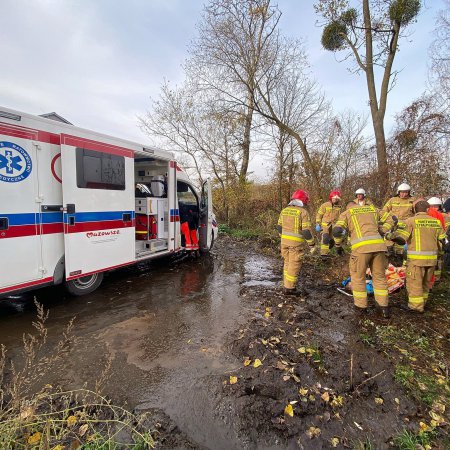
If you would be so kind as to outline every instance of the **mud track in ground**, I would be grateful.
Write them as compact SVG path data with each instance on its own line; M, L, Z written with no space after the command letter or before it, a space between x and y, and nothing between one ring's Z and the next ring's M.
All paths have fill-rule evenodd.
M221 235L211 256L174 263L156 261L149 269L129 269L112 273L97 292L81 298L64 298L64 294L54 289L36 292L37 299L49 310L48 345L57 343L68 320L75 316L75 342L68 351L67 358L38 381L34 393L47 383L66 389L93 388L110 360L112 364L103 384L103 393L117 405L122 405L139 415L146 412L144 428L152 433L158 449L281 449L292 448L315 449L328 448L381 449L392 448L392 439L405 429L417 434L422 422L422 430L432 431L433 448L450 448L446 437L450 389L448 384L450 304L446 288L434 292L425 316L413 316L397 307L405 304L404 292L394 296L392 319L383 322L372 307L368 317L359 317L353 312L352 299L336 291L338 281L348 276L347 259L333 257L326 265L316 257L307 257L300 277L305 293L299 297L284 297L281 288L282 262L276 250L251 241L241 241ZM12 359L21 353L21 334L31 332L35 313L32 301L14 302L0 304L0 341L8 347Z

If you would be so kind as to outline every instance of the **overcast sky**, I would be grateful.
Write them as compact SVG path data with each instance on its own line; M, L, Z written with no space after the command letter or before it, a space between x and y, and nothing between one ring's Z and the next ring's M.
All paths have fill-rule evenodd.
M38 114L54 111L78 126L144 143L149 141L138 128L136 117L149 109L150 97L157 98L161 82L166 79L175 84L183 81L182 64L187 55L187 46L194 37L204 1L200 0L37 0L0 0L0 11L2 21L0 35L0 52L3 62L0 78L0 105L26 112ZM320 42L321 29L317 26L312 0L279 0L278 5L283 14L280 25L285 35L305 39L313 73L331 99L336 110L351 108L368 114L367 95L364 78L350 73L345 62L338 63L333 54L322 49ZM410 42L403 41L394 66L400 72L397 85L388 98L387 129L391 127L393 115L423 93L427 77L427 55L438 10L444 8L443 0L426 0L417 23L411 27Z

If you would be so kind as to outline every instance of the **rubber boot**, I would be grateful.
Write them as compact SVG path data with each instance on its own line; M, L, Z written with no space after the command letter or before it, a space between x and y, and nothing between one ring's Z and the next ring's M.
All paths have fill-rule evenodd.
M290 288L292 289L286 288L283 289L283 294L286 295L297 295L297 292L295 288Z
M390 318L390 312L389 307L380 307L381 314L384 319L386 319Z
M368 312L368 308L362 308L355 305L354 306L354 311L359 315L366 315Z

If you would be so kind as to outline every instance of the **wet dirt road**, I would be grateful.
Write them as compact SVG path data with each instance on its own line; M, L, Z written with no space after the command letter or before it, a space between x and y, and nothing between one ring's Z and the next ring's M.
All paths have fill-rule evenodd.
M129 409L159 411L187 437L176 444L182 447L189 446L219 449L241 448L242 444L231 426L225 424L217 410L217 394L221 388L214 380L237 367L240 363L222 349L225 343L248 319L255 304L247 304L245 295L239 295L242 288L261 285L273 286L280 280L272 271L272 267L278 272L275 260L239 248L240 244L228 242L225 255L219 245L210 256L174 264L167 261L154 262L149 270L130 269L111 274L96 293L79 298L66 297L62 289L54 288L38 291L34 295L51 312L47 322L50 344L60 340L62 328L75 316L76 345L65 362L48 382L78 388L87 383L91 388L110 359L113 363L103 392L116 403L125 403ZM32 332L32 323L36 314L31 294L25 299L0 302L0 340L13 355L20 350L22 333Z

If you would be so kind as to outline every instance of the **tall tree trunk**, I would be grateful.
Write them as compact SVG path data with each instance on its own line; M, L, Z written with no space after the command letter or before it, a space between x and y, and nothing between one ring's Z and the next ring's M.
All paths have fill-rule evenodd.
M247 109L244 120L245 120L244 133L242 147L243 151L242 162L239 175L239 180L240 184L245 184L248 170L250 152L251 136L252 121L253 117L254 107L253 95L249 92L247 100Z
M369 4L369 0L363 0L363 11L365 31L366 55L366 65L365 70L367 82L370 108L376 143L377 160L379 176L379 189L381 197L384 197L387 191L389 183L389 177L387 159L386 146L384 130L384 113L379 108L377 94L375 84L375 80L373 62L373 53L372 28Z

